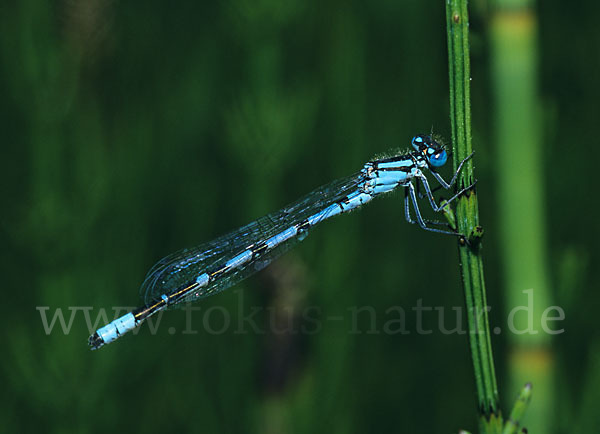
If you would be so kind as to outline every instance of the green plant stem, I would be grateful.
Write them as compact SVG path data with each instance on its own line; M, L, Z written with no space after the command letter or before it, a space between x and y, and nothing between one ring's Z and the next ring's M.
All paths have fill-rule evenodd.
M467 310L468 334L476 384L481 432L492 433L501 432L502 423L499 408L499 400L492 353L481 251L481 230L479 226L477 194L474 188L457 200L456 211L456 223L458 231L466 236L467 242L463 239L459 244L460 267ZM454 167L472 153L471 132L469 44L468 35L468 13L466 0L447 0L446 8L449 58L450 107ZM459 177L458 184L459 189L472 184L474 179L472 160L468 160Z
M503 275L505 305L507 313L522 305L528 308L528 314L520 312L512 317L512 326L521 333L510 333L507 337L508 348L506 394L515 395L525 382L532 382L536 389L536 399L523 422L533 432L550 432L553 427L552 413L556 407L556 394L554 381L555 361L549 334L540 329L547 308L553 304L549 267L547 262L546 215L544 200L544 157L546 152L542 137L540 101L538 94L538 48L537 37L538 29L536 13L529 0L497 0L491 16L490 37L491 81L493 92L496 160L503 173L497 178L498 198L498 215Z
M514 405L509 417L504 427L503 434L517 434L519 429L520 424L524 416L530 401L532 392L532 387L530 383L527 383L521 390Z

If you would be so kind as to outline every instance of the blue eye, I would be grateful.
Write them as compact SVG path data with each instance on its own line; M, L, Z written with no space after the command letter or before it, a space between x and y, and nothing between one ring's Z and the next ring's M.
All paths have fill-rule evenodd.
M432 166L436 167L440 167L444 165L447 161L448 157L447 153L444 149L442 151L429 157L429 162Z
M412 145L415 150L419 150L421 145L424 143L423 137L420 135L413 137L412 141Z

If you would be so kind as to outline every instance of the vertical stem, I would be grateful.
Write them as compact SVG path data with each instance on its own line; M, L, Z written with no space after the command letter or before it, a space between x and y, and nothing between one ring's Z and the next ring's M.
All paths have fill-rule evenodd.
M501 424L498 394L491 345L481 251L481 229L479 225L477 195L474 188L457 201L456 210L456 222L458 231L466 236L469 242L462 240L459 244L460 267L467 310L468 334L476 384L481 432L500 432ZM470 75L467 0L447 0L446 5L449 65L450 108L454 167L472 152L470 100ZM472 160L469 160L460 175L458 182L458 189L471 185L474 179Z
M554 359L549 335L537 329L542 322L545 309L551 305L549 274L545 253L547 249L545 226L544 186L543 177L544 152L542 146L537 76L537 18L530 0L498 0L495 4L490 34L492 83L494 99L494 120L497 151L496 160L503 171L497 180L499 195L498 204L505 288L503 292L508 312L518 306L527 306L529 315L516 314L512 320L513 329L526 332L508 334L509 352L508 364L509 382L507 392L511 397L527 382L531 381L536 388L536 398L524 421L531 432L550 432L553 421L547 416L553 412L555 398L553 381Z

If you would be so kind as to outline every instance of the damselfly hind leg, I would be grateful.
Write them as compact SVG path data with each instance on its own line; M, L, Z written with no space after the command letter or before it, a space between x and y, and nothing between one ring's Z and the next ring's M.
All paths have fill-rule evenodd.
M464 238L464 235L456 232L429 227L428 224L432 225L451 226L447 223L438 221L430 221L423 219L421 212L419 208L415 186L414 186L412 182L406 186L405 195L405 217L407 221L412 224L417 223L423 229L433 232L447 234L457 236ZM439 212L446 209L448 205L460 196L475 186L476 181L468 187L461 190L449 199L443 202L442 205L437 205L425 176L421 174L420 178L426 191L430 204L435 212ZM410 210L409 197L415 212L416 220L413 220L410 215Z
M410 203L409 194L408 190L405 190L404 206L405 216L406 221L413 225L418 222L412 219L410 212ZM451 226L446 222L434 220L423 219L423 222L427 225L436 225L448 227Z

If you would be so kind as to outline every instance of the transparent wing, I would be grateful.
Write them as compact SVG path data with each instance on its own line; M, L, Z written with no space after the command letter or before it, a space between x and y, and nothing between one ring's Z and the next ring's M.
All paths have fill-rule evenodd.
M274 213L269 214L238 229L197 247L181 250L161 259L148 273L140 289L140 295L146 304L159 296L170 292L194 281L201 274L223 264L252 245L271 237L302 221L341 199L358 188L359 184L364 181L364 177L360 172L351 176L334 181L317 189L295 202ZM265 267L276 258L288 250L306 235L303 234L292 238L262 255L256 260L251 261L224 275L200 289L181 302L193 301L224 290Z

